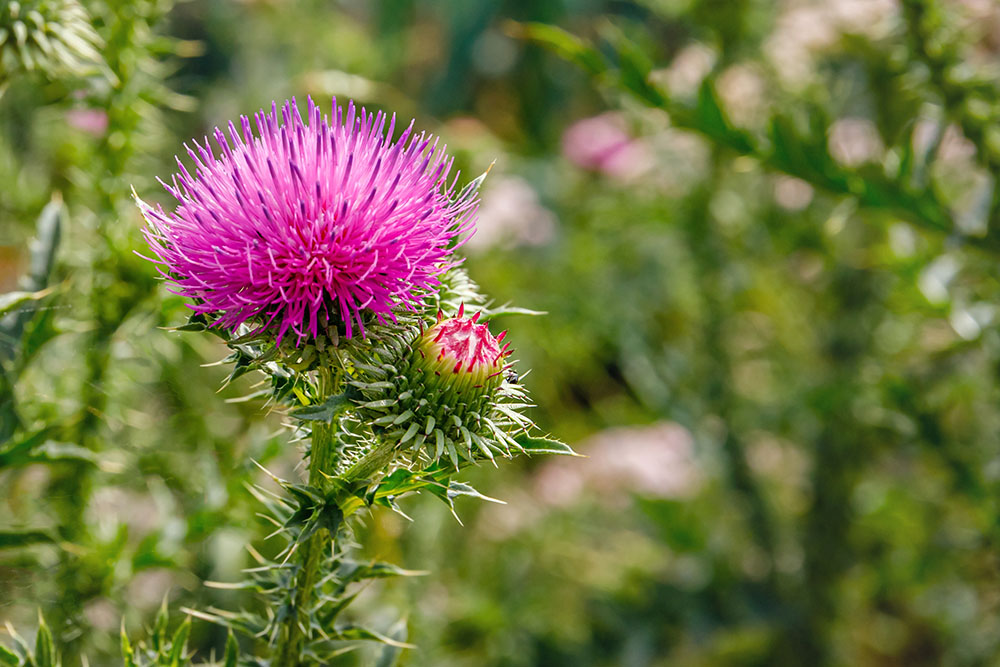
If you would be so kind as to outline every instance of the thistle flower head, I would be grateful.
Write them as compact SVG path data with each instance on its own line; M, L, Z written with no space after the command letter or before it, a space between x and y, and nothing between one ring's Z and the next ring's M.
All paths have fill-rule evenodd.
M469 234L477 204L475 194L454 197L455 182L447 179L452 162L432 137L414 132L412 122L394 142L395 117L358 111L351 101L345 110L334 101L329 119L310 99L304 122L294 100L255 115L256 137L249 118L241 116L239 129L231 121L227 134L217 128L213 136L221 152L216 156L207 140L187 150L197 169L193 176L178 159L179 172L166 188L179 202L173 214L139 203L148 224L145 234L163 274L172 281L174 292L192 298L194 311L215 316L215 325L232 330L245 323L275 330L279 341L290 331L298 343L340 320L348 338L357 330L364 334L365 321L393 319L393 308L414 309L427 291L434 289L440 273L453 265L452 250Z

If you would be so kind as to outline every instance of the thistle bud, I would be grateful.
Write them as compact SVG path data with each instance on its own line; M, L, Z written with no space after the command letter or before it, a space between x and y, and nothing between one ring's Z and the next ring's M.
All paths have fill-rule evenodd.
M526 429L532 423L516 410L527 405L522 390L507 379L509 344L501 344L506 332L494 337L487 324L479 322L480 313L465 318L463 305L454 318L445 318L439 314L437 323L421 333L411 344L408 360L400 364L400 372L386 375L384 380L357 384L365 398L362 409L371 411L368 416L384 438L398 438L400 443L435 460L447 455L457 467L460 457L471 461L480 456L493 460L495 454L509 455L511 446L519 447L511 436L513 431Z
M460 317L441 320L422 335L415 347L421 359L420 368L442 380L427 378L430 383L441 384L456 392L470 397L477 393L490 393L500 386L507 348L499 347L504 334L497 338L490 333L487 325L478 323L479 313L470 318Z

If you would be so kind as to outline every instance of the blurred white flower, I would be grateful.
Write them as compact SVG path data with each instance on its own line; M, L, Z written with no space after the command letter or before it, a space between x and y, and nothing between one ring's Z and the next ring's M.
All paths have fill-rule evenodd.
M655 184L665 196L684 197L706 176L710 161L710 149L705 139L693 132L674 128L669 128L650 137L649 144L656 157L656 169L649 174L649 180Z
M83 613L89 625L95 629L105 632L111 632L120 626L121 622L121 616L113 603L107 597L100 597L87 601L83 609Z
M847 166L852 167L877 159L881 154L884 148L878 129L872 121L864 118L843 118L834 122L829 131L828 144L831 155L838 161Z
M694 43L682 49L671 62L669 67L655 71L650 76L654 82L662 82L672 97L693 97L697 92L703 80L711 71L717 59L715 51L707 46L699 43Z
M153 498L149 495L117 487L102 487L93 492L87 510L87 516L92 525L97 525L103 534L111 535L117 528L119 523L126 524L131 535L143 536L155 530L163 518Z
M963 135L960 129L953 124L949 124L944 130L937 152L936 159L945 162L951 163L968 161L976 156L976 146ZM938 130L938 121L927 119L922 119L916 123L913 131L912 140L914 152L923 153L927 151L935 140Z
M752 64L737 64L729 67L720 74L717 81L717 91L729 117L736 126L746 127L759 123L764 117L762 113L765 104L766 82L758 67Z
M464 247L472 251L479 251L493 247L509 247L543 245L553 238L557 224L555 215L541 204L533 187L525 179L515 176L506 176L491 182L489 178L482 196L476 233L469 240Z
M176 583L174 574L168 568L155 568L137 572L129 582L125 595L131 609L148 610L156 608Z
M785 85L793 87L804 84L810 80L814 72L813 52L830 47L836 40L838 35L833 24L828 18L826 9L818 6L805 6L794 8L784 13L778 18L774 32L768 38L763 49L772 62L779 77Z
M788 211L798 211L804 209L812 200L814 193L813 187L802 179L782 175L775 178L774 187L774 197L777 204Z
M899 14L899 0L832 0L824 4L840 31L844 33L857 34L875 38L885 35L891 27L891 20Z
M943 305L949 301L950 289L951 282L959 272L960 266L958 260L952 255L946 254L940 256L924 268L921 272L918 279L918 287L930 304L937 305Z
M876 39L887 36L899 14L898 0L823 0L809 3L785 3L786 10L777 19L776 28L764 44L764 51L774 66L779 77L785 85L793 88L805 85L813 79L815 72L815 55L837 43L841 35L854 34Z

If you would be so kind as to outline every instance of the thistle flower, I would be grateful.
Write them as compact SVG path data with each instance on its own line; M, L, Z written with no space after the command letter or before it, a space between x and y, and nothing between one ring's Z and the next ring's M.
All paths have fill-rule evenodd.
M501 346L506 331L494 337L486 324L479 322L479 313L466 318L463 305L454 318L443 318L416 338L408 349L409 357L396 364L365 364L373 380L353 382L365 398L360 406L363 416L379 430L385 440L395 440L432 460L439 460L446 454L457 468L460 458L472 461L481 456L493 461L495 454L509 456L511 447L521 448L510 435L533 425L517 410L529 406L508 360L510 354L509 343Z
M149 225L144 234L174 292L193 299L192 310L215 317L214 325L233 330L245 323L275 331L279 342L290 330L298 343L340 320L349 339L357 328L363 336L366 321L392 319L394 308L415 309L425 294L437 285L439 275L455 263L451 252L471 232L477 201L474 193L454 197L455 181L447 182L452 161L434 138L414 132L412 122L394 143L395 117L357 111L352 101L345 110L333 102L330 121L310 99L305 124L294 100L254 115L258 136L253 136L249 118L240 117L241 129L229 122L228 136L217 128L213 134L222 154L215 156L207 140L187 150L197 169L193 176L178 159L179 172L165 188L180 202L172 214L138 203Z

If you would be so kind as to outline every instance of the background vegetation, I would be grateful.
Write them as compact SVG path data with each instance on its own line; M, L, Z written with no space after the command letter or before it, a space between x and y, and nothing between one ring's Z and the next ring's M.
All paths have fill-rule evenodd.
M497 322L511 330L540 425L591 458L511 465L472 473L477 489L508 504L459 503L460 525L433 499L403 503L415 524L388 512L374 514L362 534L366 553L430 575L364 589L355 612L395 635L401 609L415 649L401 652L398 664L415 666L982 665L1000 655L1000 390L1000 292L996 264L1000 249L1000 9L990 0L543 0L221 1L29 0L0 7L0 344L0 617L31 638L40 606L68 665L119 664L119 624L141 640L164 599L178 624L184 607L237 609L254 601L203 581L236 581L270 531L245 485L263 481L255 460L290 478L299 456L276 415L265 410L247 377L217 394L227 369L209 365L225 354L213 337L163 330L186 321L186 310L141 258L140 218L129 195L167 202L154 178L170 176L183 141L277 99L338 96L395 112L442 136L470 178L498 161L485 185L479 235L466 247L467 267L488 293L549 315ZM199 661L223 654L224 630L195 621L189 644ZM344 657L345 665L369 659L363 651Z

